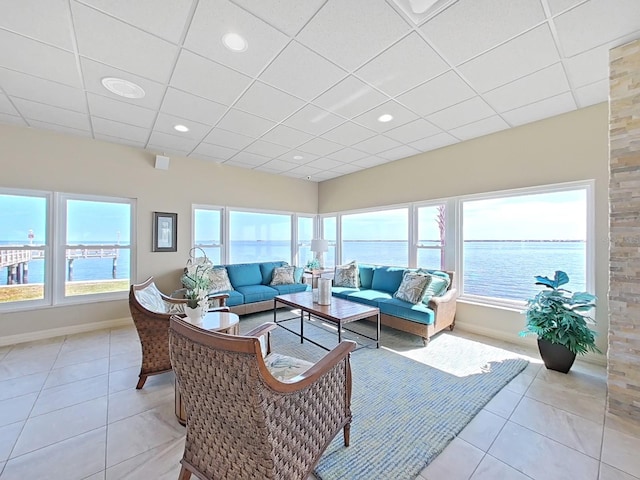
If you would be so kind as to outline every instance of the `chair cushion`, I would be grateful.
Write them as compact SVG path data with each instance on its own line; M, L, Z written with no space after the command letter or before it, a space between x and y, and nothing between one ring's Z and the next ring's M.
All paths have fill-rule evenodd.
M314 364L297 358L291 357L276 353L271 353L265 357L264 361L267 368L273 377L282 382L287 382L294 377L308 370Z
M368 289L372 288L372 283L374 271L377 267L370 265L366 265L358 264L359 274L359 284L361 289Z
M277 289L267 286L258 284L256 285L250 285L240 286L235 289L243 294L245 302L243 303L252 303L261 301L272 300L278 293Z
M273 272L276 267L286 266L288 262L280 261L273 262L264 262L259 264L260 269L262 277L262 284L267 285L271 284Z
M235 290L231 290L226 292L220 292L222 293L226 293L230 296L225 301L225 305L230 307L238 305L241 305L245 303L244 296L243 294Z
M271 286L280 285L287 285L295 283L294 276L295 267L291 266L284 266L280 267L274 267L273 272L272 279L269 285Z
M435 316L433 310L429 308L423 303L412 304L396 298L390 298L392 299L381 300L377 305L381 313L401 318L423 324L433 324Z
M292 284L280 285L270 286L277 291L279 295L285 294L302 292L310 290L310 285L298 283Z
M414 304L421 302L424 298L425 292L430 284L433 276L425 273L409 271L405 271L402 281L397 291L393 295L393 297Z
M360 291L361 290L357 288L343 287L332 287L332 295L333 295L337 297L347 299L349 294Z
M162 298L160 292L154 282L140 290L135 290L135 296L138 302L146 309L156 313L168 313L168 308L166 303Z
M335 269L333 284L335 286L341 287L345 287L358 288L359 284L359 272L357 263L353 261L347 264L336 266Z
M347 299L372 306L377 307L379 301L384 300L392 299L392 293L375 290L368 290L356 291L350 294L346 297Z
M379 267L374 270L371 288L377 290L391 293L392 294L397 291L402 281L403 275L406 269L398 267L385 267Z
M250 285L258 285L262 284L263 277L258 263L253 263L249 264L231 264L226 266L227 272L232 285L237 291L238 287Z

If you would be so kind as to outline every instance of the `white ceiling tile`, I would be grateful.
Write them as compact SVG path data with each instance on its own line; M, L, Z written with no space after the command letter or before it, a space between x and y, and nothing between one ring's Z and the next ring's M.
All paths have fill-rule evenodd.
M339 150L344 146L318 137L304 144L299 146L298 149L304 152L311 153L316 155L323 156L330 154Z
M565 92L569 90L569 85L561 63L557 63L551 66L534 73L521 78L488 92L484 96L485 100L499 112L511 110Z
M343 164L341 162L327 158L318 158L306 164L307 166L320 169L321 170L327 170L336 167Z
M576 109L576 105L571 93L567 92L554 97L549 98L536 103L525 106L502 114L502 117L513 126L521 125L539 120L545 118L550 117Z
M217 128L214 128L203 141L233 149L240 150L252 143L255 139L255 137L250 137L236 133Z
M356 144L354 146L355 149L364 151L370 154L374 155L380 152L385 151L397 147L401 145L401 143L387 137L380 135Z
M253 114L279 122L303 106L306 103L299 99L263 83L255 81L236 103L234 107Z
M91 114L100 117L149 129L153 126L154 121L156 117L156 111L133 105L127 102L122 102L106 97L87 92L87 98Z
M178 148L180 147L172 147L169 145L164 145L149 143L146 149L157 152L162 155L167 156L173 156L184 157L189 155L189 150ZM168 143L172 143L172 140L169 140Z
M460 73L467 78L477 91L485 92L543 68L559 61L559 57L556 46L548 26L544 24L511 41L473 59L459 67Z
M159 113L153 129L154 130L178 137L197 140L200 141L208 134L211 129L211 126L188 120L175 116L163 113ZM183 125L190 129L186 132L179 132L174 129L174 125Z
M261 165L260 169L264 168L269 169L276 172L283 172L291 170L298 167L298 164L292 163L277 159L275 159Z
M311 179L309 180L317 182L328 180L330 179L339 177L341 174L337 172L330 170L325 170L327 171L322 171L317 174Z
M11 103L6 94L0 93L0 112L9 115L18 116L18 113L14 107Z
M457 65L504 42L510 38L521 33L545 20L545 15L540 0L519 0L516 6L512 0L460 0L429 21L421 29L437 49L442 52L447 60Z
M226 111L227 107L219 103L215 102L169 87L164 97L162 104L161 111L165 113L170 114L209 125L215 125Z
M495 115L472 123L467 124L461 127L449 130L451 134L460 139L465 140L486 135L509 128L509 125L499 116Z
M409 25L383 0L349 0L348 2L340 1L334 1L328 2L297 36L297 39L322 55L348 70L352 71L376 55L382 50L396 41L409 31Z
M150 131L150 129L134 126L110 120L94 117L92 120L93 130L96 135L101 135L124 139L136 142L142 142L146 144Z
M465 100L474 96L475 92L452 70L419 86L400 96L396 99L422 116L426 116L432 113Z
M77 88L81 88L82 84L77 68L74 54L0 29L0 66L26 73L50 80L59 82Z
M144 149L145 145L146 145L146 141L135 141L126 139L119 137L112 137L112 136L95 133L94 136L95 139L118 144Z
M0 112L0 123L4 124L8 124L22 126L27 126L27 124L21 117Z
M606 47L598 47L564 60L566 68L567 75L571 84L574 88L593 83L608 78L609 70L609 49Z
M391 161L409 157L422 153L416 149L406 145L401 146L379 153L378 156Z
M443 132L430 137L419 140L410 144L412 146L420 151L425 152L433 150L450 145L457 143L460 143L458 139L447 133Z
M28 120L33 119L81 130L90 130L88 113L81 113L31 101L19 98L13 98L12 100L15 106L23 117Z
M235 155L232 159L232 161L239 162L243 163L247 165L257 166L262 165L271 160L271 158L266 156L254 154L249 152L243 151Z
M351 148L345 148L345 149L335 152L327 156L330 158L343 162L352 162L363 158L370 155L362 151Z
M337 166L332 169L334 171L343 174L349 174L363 169L363 167L353 164L343 164L338 166Z
M636 0L591 0L557 17L553 21L556 27L562 52L566 56L572 56L601 45L606 44L624 36L640 31L640 2Z
M159 147L183 153L187 153L192 151L198 143L198 140L188 138L169 134L155 130L151 134L148 143L150 148L155 147Z
M171 79L171 85L181 90L230 106L248 86L252 80L247 76L185 50L182 50Z
M287 172L293 175L300 177L298 178L309 176L307 175L312 175L312 176L321 172L321 169L315 168L307 165L298 166Z
M376 135L376 132L351 122L347 122L331 130L323 135L323 138L333 141L345 146L351 145L372 137L372 136Z
M160 2L156 0L80 0L84 3L118 18L128 23L133 24L144 30L174 43L179 42L189 14L193 0L164 0Z
M249 136L258 137L274 126L274 122L234 109L230 109L221 120L217 126L220 128Z
M358 76L391 96L395 96L447 71L449 66L418 34L414 32L372 60L356 72Z
M152 109L157 109L160 105L165 91L165 87L158 83L114 68L85 58L80 59L86 90L91 92L117 100L127 102L139 106ZM116 77L130 81L142 87L145 92L145 97L137 99L127 99L117 95L109 91L102 85L101 80L105 77Z
M327 0L307 0L303 1L295 0L271 0L268 2L257 2L254 0L232 0L237 4L241 6L248 11L289 35L294 36L313 16Z
M59 107L82 112L86 111L86 101L84 92L80 89L75 88L62 84L6 69L0 68L0 85L7 94Z
M262 70L289 41L288 37L266 23L226 0L200 0L184 43L186 48L249 75L254 76ZM228 33L237 33L247 40L247 49L243 52L233 52L227 49L222 42L222 37Z
M384 132L410 122L418 118L418 116L401 105L393 101L389 101L365 113L354 118L354 122L378 132ZM393 116L393 120L386 122L381 122L377 119L384 114L389 114Z
M72 2L72 8L79 53L84 56L132 73L163 83L168 83L177 50L176 46L81 4Z
M385 135L394 139L402 143L409 143L425 137L431 136L441 131L440 129L429 122L421 118L420 118L411 122L386 132Z
M586 0L547 0L548 6L549 4L550 11L552 15L556 15L561 12L570 8Z
M254 170L271 174L281 174L285 173L283 171L272 168L266 167L267 164L263 164L265 165L258 166L254 168Z
M46 9L42 0L25 0L15 1L5 0L0 3L2 14L0 18L0 28L10 30L46 43L54 45L67 50L73 50L72 38L68 26L70 22L70 14L67 0L46 0Z
M370 156L365 158L354 161L352 164L365 168L369 168L383 164L388 163L388 160L375 156Z
M205 143L201 143L194 149L193 153L199 155L206 155L206 156L223 160L227 160L229 159L238 152L236 149L228 148L222 146Z
M260 80L275 86L300 98L310 101L336 83L345 76L346 72L293 40L267 68L260 76Z
M201 160L206 161L217 163L219 164L224 163L225 160L220 158L210 156L202 154L203 153L188 153L187 157Z
M62 133L85 137L91 137L91 132L87 129L79 129L63 125L56 124L34 120L28 120L31 127L46 130Z
M314 155L307 152L303 152L299 150L292 150L282 155L278 158L284 161L298 165L302 165L318 158L320 158L316 155Z
M331 129L344 122L344 119L310 104L309 104L285 120L284 124L290 127L307 132L313 135L319 135Z
M609 81L606 79L576 89L576 96L579 108L583 108L594 104L608 101L609 91Z
M496 113L487 103L478 96L477 96L448 108L435 113L427 118L431 122L445 131L495 115Z
M257 140L257 141L248 146L244 150L247 152L265 156L273 158L280 156L289 151L289 148L285 147L269 142L261 140Z
M262 136L262 139L285 146L290 148L294 148L303 143L313 138L313 135L282 125L278 125Z
M315 99L313 103L325 109L343 116L347 118L352 118L388 100L388 97L369 86L353 76L349 76Z

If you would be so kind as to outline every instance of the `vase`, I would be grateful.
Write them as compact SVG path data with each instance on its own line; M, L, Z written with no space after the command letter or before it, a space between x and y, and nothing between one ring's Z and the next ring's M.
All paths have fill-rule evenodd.
M567 374L572 366L576 357L576 354L572 352L566 347L564 345L552 343L546 340L538 338L538 345L541 357L542 358L546 368Z
M193 308L185 305L185 313L189 320L193 324L201 324L206 313L204 306L200 306Z

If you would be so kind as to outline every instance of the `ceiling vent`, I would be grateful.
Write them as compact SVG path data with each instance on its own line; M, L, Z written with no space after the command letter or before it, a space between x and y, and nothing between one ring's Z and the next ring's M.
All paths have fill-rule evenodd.
M392 0L405 14L409 18L417 25L420 25L430 18L436 15L454 3L455 3L459 0Z

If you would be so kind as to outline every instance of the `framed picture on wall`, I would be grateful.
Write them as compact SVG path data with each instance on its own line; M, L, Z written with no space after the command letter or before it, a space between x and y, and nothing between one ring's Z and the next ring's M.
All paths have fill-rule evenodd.
M153 241L152 252L177 252L177 213L153 212Z

